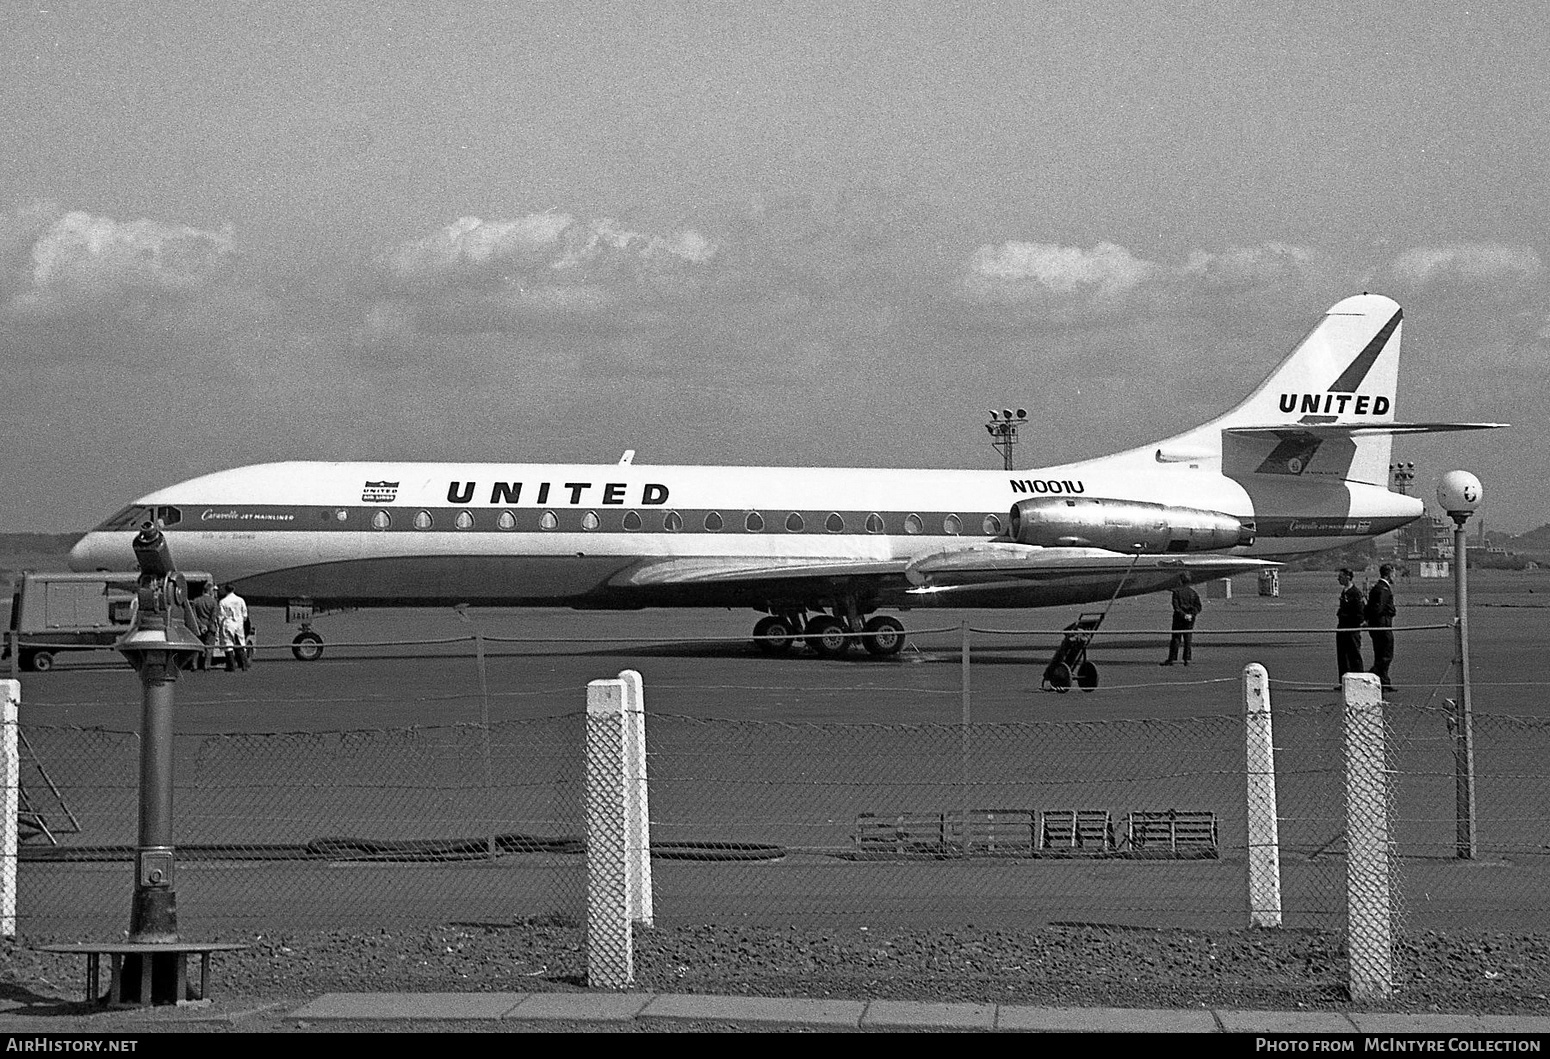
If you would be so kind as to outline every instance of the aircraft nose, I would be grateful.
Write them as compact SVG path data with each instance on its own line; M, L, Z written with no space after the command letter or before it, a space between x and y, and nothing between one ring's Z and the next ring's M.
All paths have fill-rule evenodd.
M69 550L68 565L72 571L85 572L93 571L96 567L94 561L95 547L94 534L88 533Z

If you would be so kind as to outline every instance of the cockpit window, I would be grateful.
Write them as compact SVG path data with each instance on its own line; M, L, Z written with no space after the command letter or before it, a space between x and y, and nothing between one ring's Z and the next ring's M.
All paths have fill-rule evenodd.
M181 522L182 517L181 510L174 506L164 506L156 509L157 517L160 526L165 527L174 526Z
M143 523L150 520L152 516L150 509L139 505L129 505L95 528L99 531L139 530Z

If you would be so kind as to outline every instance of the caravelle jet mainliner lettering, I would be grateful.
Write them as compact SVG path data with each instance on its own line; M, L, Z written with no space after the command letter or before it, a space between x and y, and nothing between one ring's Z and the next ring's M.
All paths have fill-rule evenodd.
M1311 414L1345 414L1381 416L1386 414L1391 406L1389 398L1382 395L1360 395L1349 393L1283 393L1279 395L1279 411L1288 414L1299 411Z
M294 521L297 515L288 513L268 513L231 511L219 511L212 509L206 509L200 514L201 521L235 520L240 521Z
M496 481L492 486L489 496L489 504L518 504L525 483ZM477 485L475 481L450 481L446 496L447 502L455 504L467 504L473 501ZM642 488L640 500L641 506L658 506L666 503L669 495L668 486L658 483L646 483ZM613 482L602 485L601 504L623 506L628 502L626 494L628 483ZM575 506L583 504L583 494L595 486L590 482L566 482L560 484L560 490L569 492L569 504ZM552 483L544 482L538 485L535 503L541 505L548 503Z

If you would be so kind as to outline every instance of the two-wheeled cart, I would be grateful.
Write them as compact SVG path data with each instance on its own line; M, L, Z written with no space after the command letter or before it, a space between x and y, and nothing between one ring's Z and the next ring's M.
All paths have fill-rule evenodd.
M1107 611L1085 612L1079 615L1077 621L1065 627L1063 636L1050 662L1044 670L1041 689L1065 693L1074 684L1084 691L1092 691L1098 685L1098 669L1087 657L1088 645L1102 623Z

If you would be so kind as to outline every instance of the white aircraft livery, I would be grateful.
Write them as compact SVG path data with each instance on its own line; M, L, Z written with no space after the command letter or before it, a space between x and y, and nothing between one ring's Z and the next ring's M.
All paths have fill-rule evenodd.
M754 628L761 647L774 652L804 641L820 654L841 655L855 639L873 654L892 654L904 645L904 626L879 610L925 607L1031 607L1099 601L1255 570L1281 558L1335 547L1396 529L1423 514L1423 502L1387 487L1392 435L1489 428L1503 423L1396 423L1402 309L1387 297L1364 294L1338 302L1243 403L1208 423L1152 444L1096 459L1019 471L679 466L611 465L323 462L266 463L206 475L145 495L84 536L69 557L74 570L134 570L131 539L147 522L161 528L180 567L207 571L257 605L284 605L304 617L329 608L387 606L749 607L766 615ZM322 640L305 623L294 647L298 657L317 658Z

